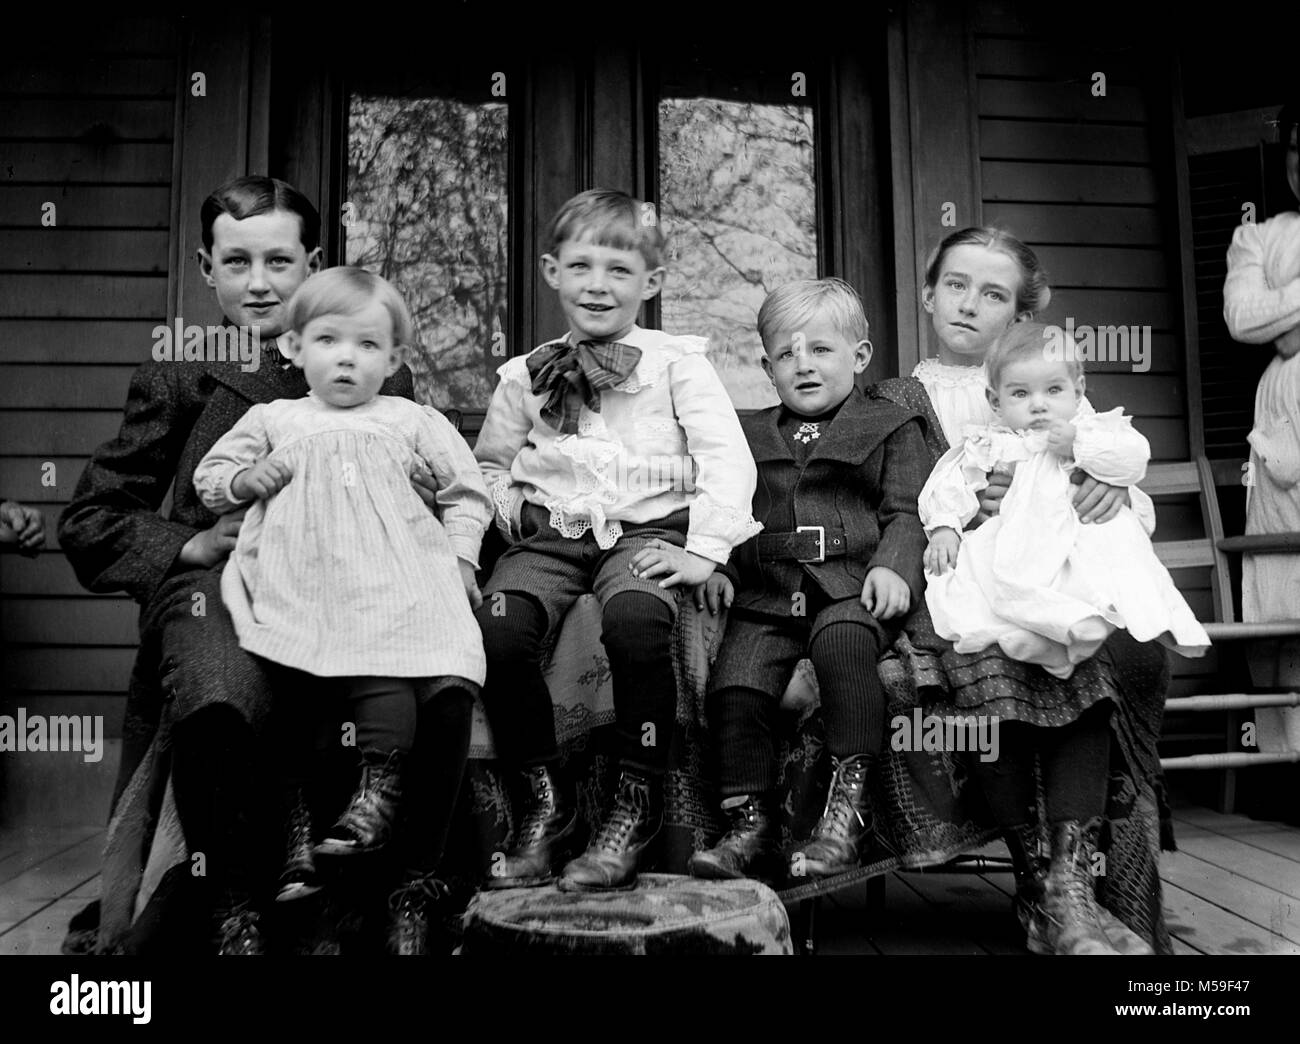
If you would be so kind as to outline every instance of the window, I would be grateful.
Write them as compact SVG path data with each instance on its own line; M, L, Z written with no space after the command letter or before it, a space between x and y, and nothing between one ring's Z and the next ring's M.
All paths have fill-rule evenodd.
M508 306L508 148L506 103L441 96L402 96L353 90L348 99L344 261L386 277L401 291L412 313L418 338L407 359L414 373L417 400L442 408L483 409L491 397L497 367L504 361Z
M662 94L657 105L660 209L668 244L668 277L661 295L662 326L666 331L708 336L710 357L738 409L772 406L778 397L760 366L762 347L754 326L758 310L769 290L795 279L818 276L817 198L814 167L814 114L806 97L792 92L790 76L766 77L764 87L719 74L700 59L664 73Z

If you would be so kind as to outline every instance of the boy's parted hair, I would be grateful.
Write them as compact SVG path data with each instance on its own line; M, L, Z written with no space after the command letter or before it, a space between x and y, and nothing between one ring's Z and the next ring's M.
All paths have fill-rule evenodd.
M997 392L1006 367L1016 361L1028 358L1045 359L1063 364L1071 381L1077 384L1084 376L1084 368L1075 344L1061 328L1034 322L1019 322L1012 325L989 351L985 360L986 377L989 388Z
M552 222L549 235L551 255L558 256L562 243L589 237L594 244L622 250L637 250L651 271L661 266L666 242L654 206L620 191L593 189L578 194L562 205Z
M281 180L262 176L244 176L232 180L215 190L201 205L202 240L206 250L211 251L213 244L213 224L218 216L225 213L237 220L278 210L296 214L300 219L302 243L308 255L320 245L320 215L310 201L291 185Z
M796 281L784 285L769 293L760 308L757 319L757 329L765 349L769 348L771 340L781 331L795 330L817 318L825 318L854 345L869 338L869 326L860 297L846 281L832 277Z
M288 327L299 335L313 319L328 315L355 315L377 299L391 316L394 346L412 346L414 342L414 325L409 311L400 293L387 280L363 269L349 266L340 266L321 271L306 279L292 297L288 306Z
M1016 312L1036 315L1046 308L1051 297L1047 274L1036 254L1015 236L1004 230L992 227L968 227L948 235L931 254L927 262L925 285L932 289L937 285L941 273L943 259L950 250L963 245L977 245L1006 255L1016 262L1021 278L1016 297Z

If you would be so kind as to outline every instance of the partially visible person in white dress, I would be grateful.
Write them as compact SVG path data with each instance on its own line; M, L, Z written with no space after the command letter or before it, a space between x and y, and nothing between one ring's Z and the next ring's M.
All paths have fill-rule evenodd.
M1099 414L1085 401L1083 367L1063 333L1033 322L1013 325L986 358L987 398L997 420L991 424L972 424L935 467L920 497L920 516L928 536L926 597L936 632L961 653L977 653L996 644L1012 659L1039 665L1058 678L1070 678L1077 664L1092 656L1116 628L1123 627L1138 641L1161 640L1185 656L1202 656L1210 641L1154 553L1149 537L1133 511L1124 505L1112 520L1083 526L1074 507L1071 474L1076 467L1109 486L1132 487L1145 476L1150 446L1119 408ZM964 535L963 531L979 512L979 496L994 471L1013 475L998 515Z
M237 544L222 575L222 593L242 647L276 665L278 700L297 690L321 689L312 679L335 678L347 697L361 763L361 782L348 808L311 853L315 856L353 856L383 849L393 834L413 747L422 698L476 695L487 670L480 630L471 610L482 603L475 576L482 537L493 515L492 501L471 450L452 424L435 409L379 393L382 382L400 366L403 347L415 343L412 319L400 295L387 281L356 267L322 271L306 280L289 303L289 355L304 372L311 391L305 398L255 405L210 451L194 472L195 487L210 509L222 514L248 506ZM316 888L312 861L292 852L280 898L294 898ZM436 515L411 486L411 475L424 465L438 481Z
M1246 222L1236 229L1227 257L1228 271L1224 286L1224 316L1230 335L1238 342L1271 346L1274 354L1257 387L1247 478L1246 534L1300 532L1300 355L1300 214L1292 209L1259 224ZM1244 557L1242 586L1243 620L1250 622L1300 618L1300 554L1272 554ZM1300 749L1300 708L1264 709L1255 712L1264 748L1283 741L1292 749ZM1285 158L1287 180L1293 195L1300 199L1300 153L1297 148L1297 124L1300 120L1300 105L1287 105L1279 115L1280 140L1286 143ZM1280 677L1278 685L1294 684Z

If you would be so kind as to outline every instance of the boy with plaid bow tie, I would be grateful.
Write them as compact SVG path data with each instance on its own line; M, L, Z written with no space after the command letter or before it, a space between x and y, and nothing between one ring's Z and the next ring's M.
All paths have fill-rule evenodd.
M707 593L716 607L717 566L760 528L749 514L757 473L727 392L705 356L706 339L642 329L635 322L640 305L662 288L664 240L650 207L620 192L592 190L568 200L552 223L551 250L540 259L543 276L558 295L570 327L567 336L504 364L475 451L496 504L498 525L510 544L486 586L479 618L489 664L483 700L502 759L524 770L529 796L514 847L494 869L489 888L546 884L577 831L577 805L556 778L557 749L551 702L540 665L543 642L579 596L593 590L602 605L602 640L610 657L621 773L614 802L584 854L565 865L559 886L566 889L630 888L642 853L661 827L663 778L675 716L676 686L670 647L679 585L695 588L697 605Z

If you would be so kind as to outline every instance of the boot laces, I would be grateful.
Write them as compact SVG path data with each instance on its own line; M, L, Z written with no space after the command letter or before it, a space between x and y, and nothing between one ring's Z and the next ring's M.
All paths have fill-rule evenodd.
M725 845L731 842L738 842L742 840L748 831L755 827L758 819L757 811L750 803L735 810L733 814L730 827L720 840L718 845Z
M223 941L223 950L247 951L254 948L260 936L258 913L247 903L240 903L231 909L221 923L220 930Z
M851 819L856 819L859 826L865 828L866 824L861 812L853 803L849 795L849 786L862 783L865 776L865 770L858 766L846 766L842 763L837 763L817 833L844 831Z
M450 891L445 883L431 875L423 875L411 879L400 886L390 895L389 906L393 913L415 922L421 929L426 925L430 906L444 898Z
M618 852L624 849L633 830L642 817L645 810L644 803L638 790L626 786L621 791L613 809L602 825L594 845L609 852Z
M385 825L391 826L391 809L385 807L386 802L399 800L400 791L387 770L393 761L391 757L385 766L377 768L368 764L363 766L361 783L351 802L340 817L339 825L358 837L367 838L374 834Z
M547 822L554 813L555 793L548 776L544 772L530 778L533 789L533 799L520 825L519 834L520 840L538 841L545 836Z

